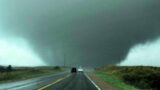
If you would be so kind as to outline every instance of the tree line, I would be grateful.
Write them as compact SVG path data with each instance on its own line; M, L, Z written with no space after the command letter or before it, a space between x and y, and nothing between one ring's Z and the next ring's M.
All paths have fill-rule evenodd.
M11 72L13 69L11 65L6 66L8 67L2 66L0 66L0 72Z

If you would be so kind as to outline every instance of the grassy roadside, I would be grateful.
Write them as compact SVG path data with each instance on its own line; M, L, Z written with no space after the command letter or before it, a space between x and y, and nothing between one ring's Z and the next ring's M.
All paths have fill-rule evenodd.
M110 84L115 87L121 90L138 90L136 88L130 85L126 84L115 76L111 75L108 74L104 72L99 71L95 73L97 74L96 75L102 79L107 83Z
M126 89L130 90L134 90L133 86L139 89L156 90L160 90L160 67L143 66L123 66L107 65L109 66L104 66L96 69L97 72L97 76L101 77L103 79L107 82L113 84L115 86L120 88L121 89L128 90ZM126 87L125 83L126 84L128 85ZM129 85L131 85L131 88L130 87ZM123 83L121 83L122 81ZM123 84L124 82L125 84Z
M22 80L33 78L42 76L47 75L55 74L56 73L64 71L62 70L64 69L56 68L28 68L26 69L17 69L11 72L0 72L0 83L9 82L17 81Z

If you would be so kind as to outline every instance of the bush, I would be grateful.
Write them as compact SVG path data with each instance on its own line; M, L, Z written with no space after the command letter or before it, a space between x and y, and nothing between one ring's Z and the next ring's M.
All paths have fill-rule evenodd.
M123 74L121 75L124 82L128 83L142 89L160 89L160 73L150 72L145 72L145 70L143 71L142 69L141 71L139 70L135 71L137 70L134 71L130 73Z
M52 69L56 70L60 70L62 68L60 66L56 66Z

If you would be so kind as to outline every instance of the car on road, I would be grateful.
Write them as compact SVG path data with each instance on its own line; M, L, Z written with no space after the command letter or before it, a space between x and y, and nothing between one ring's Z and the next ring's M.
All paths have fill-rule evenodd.
M77 73L77 69L78 68L74 67L71 69L71 73Z
M80 68L78 68L78 72L83 72L83 70L80 66Z

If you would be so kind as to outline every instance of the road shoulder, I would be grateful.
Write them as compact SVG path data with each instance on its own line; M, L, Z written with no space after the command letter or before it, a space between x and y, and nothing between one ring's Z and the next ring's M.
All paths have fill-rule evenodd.
M97 76L96 77L95 73L91 72L93 73L87 73L88 75L91 79L91 81L92 79L94 83L97 83L95 84L101 88L101 90L118 90L118 89L107 83L103 80Z

